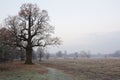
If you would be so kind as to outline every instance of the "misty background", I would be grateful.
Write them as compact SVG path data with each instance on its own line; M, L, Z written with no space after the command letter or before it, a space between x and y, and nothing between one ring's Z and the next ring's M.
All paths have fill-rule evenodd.
M23 0L14 0L10 1L6 0L2 0L4 1L1 1L0 6L1 13L0 14L0 19L1 23L7 16L17 14L18 11L21 4L29 2L32 3L36 3L42 10L44 9L48 11L50 18L50 22L54 27L55 25L55 35L56 35L61 38L61 39L63 42L61 46L49 48L48 49L51 53L55 53L55 52L60 50L62 51L67 50L68 53L74 52L78 52L82 50L89 51L94 54L99 53L103 53L105 54L112 53L115 51L120 50L120 35L119 37L120 31L120 4L119 6L120 2L119 0L59 0L61 1L55 0L31 0L27 1Z

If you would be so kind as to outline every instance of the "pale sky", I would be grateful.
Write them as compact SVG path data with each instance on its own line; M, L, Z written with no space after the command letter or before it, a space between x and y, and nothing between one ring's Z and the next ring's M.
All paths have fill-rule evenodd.
M1 0L0 3L0 21L1 21L9 15L15 15L18 13L19 9L20 6L24 3L33 3L37 4L40 8L42 10L44 9L48 11L50 18L50 22L54 27L55 25L55 35L56 35L61 38L63 42L61 46L58 48L53 48L49 51L54 52L55 52L58 50L67 50L68 52L72 52L84 50L88 51L88 50L94 53L100 53L98 52L105 53L110 53L115 51L116 50L120 50L120 39L119 35L120 31L120 0Z

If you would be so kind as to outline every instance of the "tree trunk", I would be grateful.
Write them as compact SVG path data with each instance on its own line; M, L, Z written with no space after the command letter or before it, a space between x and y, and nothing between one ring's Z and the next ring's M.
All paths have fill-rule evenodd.
M26 49L26 59L25 64L33 64L32 61L32 50L33 49L30 48Z
M39 58L39 61L42 61L41 55Z
M25 60L24 53L22 51L20 57L22 62L23 61Z

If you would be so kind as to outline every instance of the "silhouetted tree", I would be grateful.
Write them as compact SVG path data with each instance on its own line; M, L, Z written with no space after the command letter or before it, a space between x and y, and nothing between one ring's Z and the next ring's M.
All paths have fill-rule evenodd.
M79 56L78 52L75 52L74 55L74 59L77 59Z
M47 60L50 58L50 53L46 53L45 56Z
M20 48L19 53L20 53L20 57L21 61L24 61L25 59L25 50L22 48Z
M62 51L58 51L56 54L57 57L63 57L63 55Z
M37 51L39 59L39 61L42 61L42 57L44 57L45 53L45 52L44 48L40 47L37 49Z
M45 47L49 45L56 45L60 44L60 42L59 38L55 37L51 37L51 35L54 31L54 27L49 24L49 19L48 12L45 10L40 11L40 10L36 4L23 4L20 8L19 14L15 16L10 16L6 19L6 23L9 28L9 29L14 35L16 39L15 40L16 43L13 43L19 47L21 47L25 49L26 53L26 59L25 63L28 64L32 64L32 48L35 47L39 47L37 46L44 47Z
M81 51L80 53L82 58L83 57L90 58L91 56L90 51L86 52L87 51Z
M120 50L118 50L113 53L108 56L115 57L120 57Z
M67 51L65 49L64 54L64 60L67 56Z
M16 46L10 44L14 42L13 39L14 41L14 37L10 31L6 28L1 28L0 31L0 57L1 61L6 61L11 60L12 61L14 57L14 54L13 54L15 50Z

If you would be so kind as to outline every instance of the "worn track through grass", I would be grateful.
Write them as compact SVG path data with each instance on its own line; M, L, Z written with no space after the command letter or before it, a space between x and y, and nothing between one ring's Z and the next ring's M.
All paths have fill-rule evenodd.
M22 63L18 62L13 62L15 63L8 63L0 64L0 80L73 80L70 76L61 71L57 70L53 68L48 68L44 66L43 66L40 64L30 65L26 65Z
M49 71L47 77L48 75L48 80L73 80L72 77L71 77L68 75L59 70L57 70L53 68L48 68Z
M45 62L39 63L41 64L48 67L53 67L57 69L63 70L63 71L72 75L74 75L72 76L77 78L75 79L82 80L120 80L120 59L87 59L73 60L69 59L71 60L66 59L68 60L53 60Z

